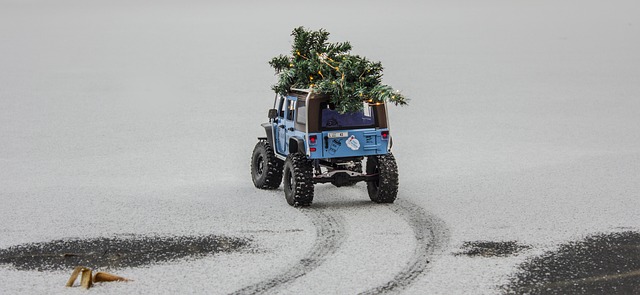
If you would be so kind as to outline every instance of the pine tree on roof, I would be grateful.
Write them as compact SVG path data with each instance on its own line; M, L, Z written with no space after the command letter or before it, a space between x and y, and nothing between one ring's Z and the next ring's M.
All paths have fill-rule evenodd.
M408 100L398 91L394 91L391 86L382 84L383 68L381 62L373 62L364 57L350 54L352 47L349 42L328 43L329 33L323 29L316 31L307 30L303 27L297 27L291 34L294 38L291 55L280 55L272 59L269 63L275 70L279 81L271 87L277 93L285 95L293 88L309 89L314 93L328 94L338 110L342 113L358 111L362 109L363 102L374 104L387 101L399 105L406 105Z

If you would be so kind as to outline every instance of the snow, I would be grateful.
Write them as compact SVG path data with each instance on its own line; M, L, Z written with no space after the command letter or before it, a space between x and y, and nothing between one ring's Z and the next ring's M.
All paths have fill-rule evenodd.
M326 2L186 1L3 1L0 9L0 248L64 238L156 234L172 235L219 234L252 238L255 250L117 271L135 282L104 284L94 289L98 293L228 293L282 273L305 256L316 240L316 228L308 214L285 203L282 191L255 190L249 178L249 157L274 96L269 86L276 81L267 60L290 49L290 31L299 25L331 31L333 41L351 40L355 53L383 62L386 82L413 99L408 107L390 107L391 125L401 184L399 197L422 208L445 223L450 236L446 248L434 255L429 269L404 291L410 294L495 293L525 258L592 233L640 229L640 43L639 4L634 1L537 1L530 3L502 1L330 1ZM385 283L401 270L417 246L411 227L389 208L369 203L363 183L351 189L317 185L315 205L340 218L345 240L315 270L275 291L286 293L358 293ZM70 272L22 272L0 264L0 293L78 293L63 288ZM518 256L502 258L475 258L453 255L465 241L516 241L534 247Z

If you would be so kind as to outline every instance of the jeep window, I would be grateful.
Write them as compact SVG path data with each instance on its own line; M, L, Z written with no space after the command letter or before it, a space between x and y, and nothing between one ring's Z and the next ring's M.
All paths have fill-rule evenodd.
M295 105L295 101L291 100L292 99L287 99L287 115L286 119L289 120L293 120L294 118L293 119Z
M303 101L298 101L297 104L296 119L296 123L301 124L306 124L306 109L305 102Z
M279 117L283 118L285 113L284 110L284 105L285 99L281 96L279 100L278 101L278 109Z
M374 113L369 105L364 106L363 110L355 112L340 114L331 103L321 103L321 128L324 130L330 130L350 128L360 128L375 127L376 123Z

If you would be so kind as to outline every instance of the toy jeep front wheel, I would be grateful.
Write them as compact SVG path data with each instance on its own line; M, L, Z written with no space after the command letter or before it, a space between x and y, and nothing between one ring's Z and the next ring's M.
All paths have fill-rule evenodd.
M256 187L262 189L277 189L282 181L283 171L283 164L281 160L277 159L272 148L266 140L260 140L256 145L253 151L251 161L251 170L252 180L255 186Z
M292 206L307 206L312 204L314 191L312 175L312 164L304 155L295 153L297 154L289 154L286 159L284 165L284 190L287 203Z
M398 178L398 168L394 156L390 153L385 155L373 156L368 157L366 165L366 172L368 175L377 174L377 180L367 182L368 193L371 200L377 203L393 203L397 197L398 187L399 183Z

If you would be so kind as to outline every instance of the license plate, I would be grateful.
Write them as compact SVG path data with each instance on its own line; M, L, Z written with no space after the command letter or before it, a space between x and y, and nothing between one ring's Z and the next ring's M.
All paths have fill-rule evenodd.
M328 132L328 137L331 138L341 138L348 137L348 132L330 132L329 134Z

